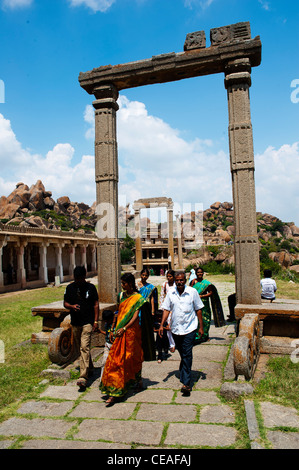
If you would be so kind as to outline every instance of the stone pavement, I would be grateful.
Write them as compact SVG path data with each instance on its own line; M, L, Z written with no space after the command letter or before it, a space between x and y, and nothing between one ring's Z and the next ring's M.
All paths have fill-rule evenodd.
M0 424L0 449L12 447L28 449L163 449L242 448L233 403L223 400L219 392L224 381L223 371L228 355L230 345L234 338L234 323L221 328L215 328L212 324L210 332L211 341L194 347L193 369L193 391L189 397L183 397L180 391L181 385L179 379L179 356L176 351L160 364L156 362L145 362L142 371L145 390L139 393L130 392L123 401L116 403L113 407L107 408L98 387L101 362L101 356L95 363L95 373L85 392L79 392L75 380L66 380L64 385L48 385L38 398L21 403L14 417L8 419ZM267 436L268 446L277 449L299 449L299 418L296 409L262 401L259 406ZM252 449L261 448L259 431L254 410L253 401L248 397L244 400L249 438ZM217 286L222 298L233 291L234 284ZM226 317L229 310L225 309Z

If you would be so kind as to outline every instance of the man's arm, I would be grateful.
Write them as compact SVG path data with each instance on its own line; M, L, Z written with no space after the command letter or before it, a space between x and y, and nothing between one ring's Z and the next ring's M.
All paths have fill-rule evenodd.
M163 335L163 327L164 323L167 319L170 313L170 311L164 309L163 312L162 318L159 330L158 331L159 336L162 337Z
M198 316L199 326L198 332L201 336L202 335L204 334L203 327L202 313L201 309L197 310L196 309L197 318Z
M98 330L99 326L98 328L99 311L99 304L98 300L95 300L94 307L94 323L93 328L94 330Z

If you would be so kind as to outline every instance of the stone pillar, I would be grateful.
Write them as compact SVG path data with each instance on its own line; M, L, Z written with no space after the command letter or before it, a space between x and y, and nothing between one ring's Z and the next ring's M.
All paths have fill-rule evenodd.
M91 262L91 270L92 272L96 270L96 255L97 253L96 246L93 245L91 248L92 259Z
M21 244L18 248L18 265L17 278L17 282L21 284L21 288L25 288L26 286L26 271L24 265L24 258L25 244Z
M183 257L182 246L181 227L180 218L178 214L176 214L176 225L177 235L178 253L178 269L183 269Z
M234 241L235 251L235 266L237 303L250 304L261 304L260 282L259 245L257 231L254 173L254 158L252 128L250 110L249 88L251 84L251 69L249 60L245 58L228 62L225 69L225 86L227 90L229 117L229 140L234 212L235 237Z
M39 279L44 281L45 284L48 284L48 277L47 258L47 248L48 244L44 243L39 247L40 262L39 273Z
M60 277L60 282L63 282L63 273L62 254L62 247L65 246L60 244L55 247L56 258L56 262L55 275Z
M80 247L81 251L81 265L85 267L86 271L87 269L86 252L86 245L84 245Z
M5 246L1 241L0 243L0 288L4 287L4 281L3 266L2 259L3 251L3 247Z
M174 269L174 246L173 227L173 205L171 205L167 207L167 216L168 236L168 252L171 257L171 269Z
M120 260L120 247L118 237L118 162L116 128L116 118L118 91L112 84L107 84L93 90L96 99L93 103L95 110L95 170L97 213L98 220L97 224L98 246L98 281L99 301L105 303L115 303L120 289L120 275L121 271Z
M135 233L135 246L136 266L136 271L139 272L143 269L142 247L141 235L140 214L140 210L138 209L134 209L135 211L134 215Z
M75 255L76 245L73 245L69 247L69 256L70 254L69 262L69 275L73 276L73 274L75 267Z

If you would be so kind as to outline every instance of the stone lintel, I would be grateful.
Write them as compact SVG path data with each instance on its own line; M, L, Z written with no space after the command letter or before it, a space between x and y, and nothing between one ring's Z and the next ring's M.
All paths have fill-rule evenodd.
M261 61L261 45L260 36L253 39L243 39L219 42L219 45L213 45L208 48L200 48L188 50L184 52L176 53L164 54L147 59L129 63L112 66L103 66L84 73L82 71L79 76L79 84L90 94L94 94L98 88L108 84L113 85L118 91L124 89L132 88L157 83L164 83L193 77L225 72L228 63L240 59L247 58L251 67L258 66Z
M262 320L271 317L292 319L298 321L299 321L299 303L289 304L271 302L273 303L258 304L260 305L252 304L237 304L235 308L235 315L237 320L241 319L245 314L252 313L258 314L261 321Z
M158 197L154 198L145 198L134 201L133 208L135 211L146 208L164 207L171 208L173 207L173 202L171 198L163 197Z

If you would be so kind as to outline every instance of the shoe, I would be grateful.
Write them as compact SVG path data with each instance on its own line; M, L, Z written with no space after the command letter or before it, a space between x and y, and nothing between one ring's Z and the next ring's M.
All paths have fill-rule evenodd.
M182 388L181 389L182 394L183 392L183 396L190 396L191 390L191 388L189 386L185 385L184 384Z
M157 362L160 364L162 362L161 358L160 360L159 358Z
M173 353L175 352L175 347L171 347L173 348L170 348L170 352Z
M77 381L77 385L79 388L79 392L82 392L86 390L86 382L81 380L79 380Z

